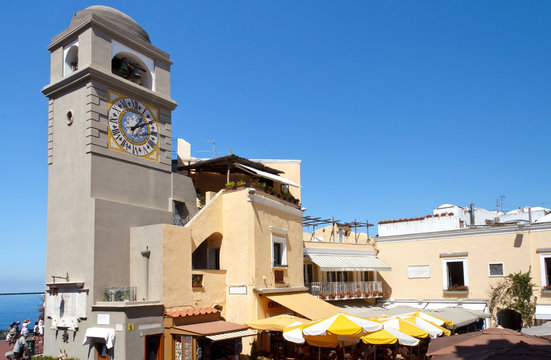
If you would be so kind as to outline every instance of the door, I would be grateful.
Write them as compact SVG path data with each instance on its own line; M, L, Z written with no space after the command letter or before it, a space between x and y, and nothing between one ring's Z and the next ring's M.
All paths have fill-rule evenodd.
M162 334L156 334L152 335L147 335L145 338L145 360L162 360L163 358L162 338Z
M96 343L95 346L95 348L97 352L97 360L110 360L108 352L105 343Z

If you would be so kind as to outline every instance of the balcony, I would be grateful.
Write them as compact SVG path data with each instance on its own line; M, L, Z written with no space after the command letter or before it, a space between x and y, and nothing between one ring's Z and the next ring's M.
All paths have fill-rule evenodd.
M113 288L105 288L104 291L103 301L108 302L119 302L132 301L136 301L136 287L115 287Z
M382 298L387 296L387 293L383 290L381 281L358 281L354 282L312 282L308 285L310 294L324 300L334 300L357 299Z

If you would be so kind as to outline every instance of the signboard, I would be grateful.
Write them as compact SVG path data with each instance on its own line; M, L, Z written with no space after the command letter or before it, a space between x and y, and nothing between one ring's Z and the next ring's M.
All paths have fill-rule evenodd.
M408 268L408 278L430 278L430 265L409 265Z
M245 285L241 285L243 286L229 286L229 294L234 295L246 295L247 293L247 286Z

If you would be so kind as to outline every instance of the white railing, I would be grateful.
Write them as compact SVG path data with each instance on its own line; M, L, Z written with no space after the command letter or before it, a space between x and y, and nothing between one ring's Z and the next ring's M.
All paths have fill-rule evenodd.
M361 298L377 298L385 296L385 292L383 290L381 281L358 281L354 282L312 282L308 285L310 294L326 300L333 300Z

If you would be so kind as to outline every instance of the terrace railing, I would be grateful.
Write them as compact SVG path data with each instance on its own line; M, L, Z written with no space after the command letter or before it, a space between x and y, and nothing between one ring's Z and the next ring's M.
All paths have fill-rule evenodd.
M334 300L372 298L378 298L386 296L386 294L383 290L381 281L357 281L353 282L312 282L308 284L310 294L314 295L321 299L330 300Z

